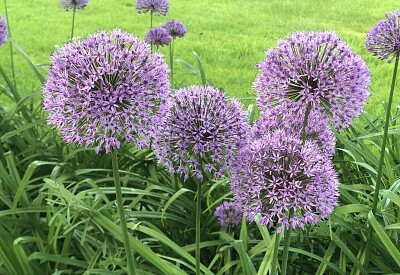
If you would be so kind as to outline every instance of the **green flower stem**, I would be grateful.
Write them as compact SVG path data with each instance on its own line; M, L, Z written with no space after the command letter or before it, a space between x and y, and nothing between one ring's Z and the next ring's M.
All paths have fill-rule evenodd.
M292 228L289 224L289 228L285 227L284 232L284 243L282 261L281 269L281 273L282 275L286 275L287 271L288 258L289 254L290 239L291 235ZM306 107L304 118L304 120L302 130L302 143L304 144L305 142L307 137L306 132L306 128L308 124L308 120L311 109L311 105L309 102ZM292 214L290 211L288 218L288 221L290 225L290 221Z
M281 234L276 232L275 235L275 240L273 256L271 272L272 275L278 275L278 258L279 248L280 238Z
M153 21L153 12L154 11L150 10L150 29L152 29Z
M386 148L387 139L388 135L388 130L391 117L391 110L392 104L397 73L399 60L399 55L397 55L395 59L394 71L393 72L392 80L388 103L386 112L386 116L384 128L382 144L381 145L379 161L378 165L376 182L375 186L373 202L372 207L372 214L375 215L376 213L379 194L380 187L382 179L383 166ZM364 264L367 268L369 260L368 255L371 246L373 229L372 226L369 226L367 241L365 249L365 260Z
M196 239L195 243L196 255L196 275L200 275L200 231L201 211L202 191L202 185L200 181L198 181L197 186L198 191L197 194L197 198L196 217Z
M10 59L12 71L13 80L14 84L14 88L18 87L17 86L15 72L14 60L13 55L13 47L12 43L9 43L10 47ZM4 0L5 14L6 14L7 26L8 34L11 38L11 32L10 23L8 15L7 2L8 1Z
M130 275L134 275L135 271L133 255L130 245L125 216L123 205L121 186L120 181L117 153L114 149L112 152L112 163L114 178L117 202L118 212L120 220L120 224L123 236L124 242L124 246L127 258L129 273Z
M311 109L311 105L309 102L306 107L306 109L304 119L302 130L302 142L304 143L306 139L307 135L306 134L306 128L308 124L308 120Z
M74 34L74 29L75 15L76 12L74 8L73 10L72 23L71 38L72 41Z
M290 240L292 228L290 225L289 228L286 228L285 226L284 233L284 243L283 252L281 269L281 273L282 275L286 275L287 273L287 267L289 251ZM290 214L289 216L289 221L290 219Z
M150 10L150 29L152 29L153 21L153 11ZM151 53L153 53L153 43L150 43L151 49Z
M173 38L169 46L170 54L170 71L171 69L170 75L171 85L173 88L173 74L174 76L173 67L173 60L174 48L174 44L175 38Z

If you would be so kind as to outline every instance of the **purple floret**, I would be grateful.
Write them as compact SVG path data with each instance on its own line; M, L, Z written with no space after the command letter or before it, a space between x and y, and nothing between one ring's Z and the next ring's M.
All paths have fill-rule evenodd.
M150 11L156 15L161 16L166 16L167 13L169 9L169 5L168 1L164 0L137 0L136 4L136 8L139 14L142 13L146 13Z
M243 213L241 205L234 202L224 202L224 203L217 207L214 214L218 219L221 225L221 226L228 227L233 227L241 223L242 221Z
M279 105L265 109L261 117L257 119L252 128L252 137L258 139L265 135L269 135L271 131L275 131L277 129L286 129L284 130L297 138L302 139L304 117L304 113L297 112L286 103L283 103ZM328 120L317 111L311 109L308 119L306 130L306 138L315 142L318 146L322 154L328 158L331 158L334 154L336 150L335 145L336 140L334 135L329 126Z
M400 11L394 10L389 14L385 14L387 20L380 20L368 33L366 39L366 46L367 50L371 52L381 60L389 59L389 63L393 57L394 58L398 56L400 52Z
M291 103L300 112L305 112L306 106L316 110L330 118L331 123L338 129L347 127L351 124L351 120L359 115L369 94L368 87L370 83L370 74L366 63L356 54L333 32L325 32L316 31L312 32L298 32L279 42L278 46L267 52L266 58L256 67L261 71L253 85L257 93L258 105L262 112L277 102L284 102Z
M75 11L75 10L79 9L83 9L88 5L88 1L90 0L61 0L60 2L63 8L67 11L71 9Z
M111 32L101 31L82 40L74 40L57 49L51 56L52 64L43 90L44 94L44 109L49 112L48 123L58 128L65 142L79 145L90 146L95 145L97 153L103 148L107 152L120 147L120 141L135 142L138 149L147 147L167 109L167 103L169 99L169 90L168 68L161 54L157 53L152 54L147 43L140 41L137 37L117 29Z
M229 100L224 93L210 86L192 86L175 91L172 100L171 105L160 131L157 135L153 146L160 163L167 167L170 173L177 173L183 176L185 180L191 175L196 176L201 182L203 179L203 172L208 172L216 178L220 177L225 173L225 169L229 166L238 149L246 142L250 127L247 121L246 114L237 100Z
M166 29L172 37L174 40L177 36L178 37L182 38L187 33L187 29L186 28L181 21L171 20L167 22L162 26L162 27Z
M157 28L153 28L148 31L145 38L146 42L159 46L169 45L172 39L168 31L165 29L161 27L155 27Z
M314 142L307 140L303 143L300 139L281 129L278 129L252 141L238 152L231 170L232 175L231 186L234 195L235 201L243 206L244 215L250 222L254 220L256 214L260 215L260 224L266 225L271 228L275 227L278 233L285 227L302 228L308 224L316 224L319 220L328 218L332 213L339 197L337 175L333 167L331 160L320 154L318 147Z
M8 35L7 22L5 18L1 16L0 17L0 46L1 46L6 42Z

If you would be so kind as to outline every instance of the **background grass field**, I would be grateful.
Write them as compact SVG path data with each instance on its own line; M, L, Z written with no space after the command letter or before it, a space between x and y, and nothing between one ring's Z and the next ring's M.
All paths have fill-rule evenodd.
M368 0L306 0L302 1L284 0L236 0L200 1L170 0L171 8L166 17L154 17L154 26L158 26L171 19L181 20L188 28L187 36L178 40L175 46L175 57L195 65L195 59L191 52L196 51L202 59L207 78L217 86L223 88L229 95L241 98L246 105L254 96L252 84L257 73L255 65L263 59L267 49L275 46L278 40L295 31L302 30L335 30L357 52L362 56L369 66L372 74L371 90L374 92L367 106L367 110L380 113L384 113L377 106L388 95L392 66L373 57L364 47L365 36L369 29L388 12L400 6L396 1ZM58 0L13 0L8 3L10 21L13 39L20 45L36 64L45 64L49 62L49 56L56 46L68 40L70 33L72 12L66 12L62 9ZM75 34L79 36L85 36L99 29L110 29L119 27L143 38L149 26L149 14L140 14L136 12L134 0L91 0L85 10L77 12ZM19 90L26 95L39 92L41 87L20 55L16 53L16 69L19 86L24 88ZM186 85L200 82L196 77L184 75L189 72L182 64L175 64L177 74L176 79L178 85ZM9 68L9 49L7 45L0 49L0 63ZM2 5L0 13L4 15L5 11ZM168 49L164 48L166 55ZM395 102L400 98L398 95Z

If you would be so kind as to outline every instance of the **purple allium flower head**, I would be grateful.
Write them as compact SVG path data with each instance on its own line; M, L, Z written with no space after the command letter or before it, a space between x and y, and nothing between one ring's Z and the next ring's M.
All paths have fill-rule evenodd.
M5 18L1 16L0 17L0 46L1 46L6 42L8 35L7 22Z
M365 102L369 95L368 87L370 82L370 74L366 63L356 54L333 32L313 31L315 32L298 32L279 42L277 47L267 52L264 60L257 66L260 72L253 85L257 93L258 105L262 112L276 101L292 103L300 111L304 112L307 105L318 110L326 116L330 117L332 124L338 129L347 127L353 118L359 115Z
M271 131L275 131L277 129L282 129L301 140L302 136L304 119L304 113L298 113L286 103L283 103L279 105L265 109L262 115L255 123L252 127L252 137L258 139L265 135L269 135ZM336 140L334 135L329 126L328 120L317 111L312 109L308 117L308 121L306 129L306 138L314 141L318 146L324 156L328 158L332 157L335 152L335 144Z
M189 176L190 172L194 175L201 181L203 180L203 170L209 172L216 178L222 176L232 160L238 149L246 142L250 127L247 121L246 114L243 110L241 104L235 99L229 100L225 94L210 86L191 86L176 91L171 101L171 105L162 126L162 131L158 132L153 145L157 156L160 162L167 167L171 173L178 173L184 176L185 181ZM208 159L207 163L202 167L203 162L202 159Z
M63 8L67 11L71 9L75 11L75 10L79 9L83 9L88 5L88 1L90 0L61 0L60 2Z
M146 42L159 46L169 45L172 39L168 31L165 29L161 27L155 27L157 28L153 28L148 31L145 38Z
M120 147L121 138L129 142L134 141L139 149L148 146L148 139L152 138L161 118L165 116L169 93L168 68L161 54L157 53L152 54L147 43L141 41L136 37L118 29L111 32L101 31L82 40L74 40L57 49L51 56L52 63L47 80L44 86L44 109L49 112L48 123L58 128L63 139L68 143L74 143L87 146L95 145L98 153L103 147L107 152Z
M167 0L137 0L136 4L136 8L139 14L142 13L146 13L149 11L159 16L161 15L166 16L167 13L169 9L169 4Z
M233 227L241 223L242 221L243 213L241 205L234 202L224 202L224 203L217 207L214 214L218 219L221 225L225 227L229 227L229 226Z
M374 26L371 29L368 33L366 39L366 47L368 51L372 52L374 56L378 56L379 59L384 60L390 58L389 63L393 57L397 57L400 52L400 11L394 10L389 14L385 14L387 20L381 20Z
M187 30L185 26L184 26L182 22L174 20L169 20L171 21L166 22L162 27L166 29L172 37L174 40L177 36L178 37L182 38L187 32Z
M238 152L231 170L232 175L231 186L236 201L243 206L244 216L252 222L257 214L261 214L260 223L271 227L276 227L279 233L284 227L302 228L307 224L315 224L321 219L327 219L331 214L339 196L337 175L330 160L319 153L318 145L308 139L303 143L300 139L283 130L278 129L259 139L255 139ZM291 216L288 220L289 212Z

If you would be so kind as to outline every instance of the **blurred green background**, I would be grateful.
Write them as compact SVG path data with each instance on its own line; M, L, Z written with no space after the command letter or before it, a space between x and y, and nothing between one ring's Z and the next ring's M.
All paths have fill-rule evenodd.
M362 56L369 66L372 74L372 82L371 89L373 93L366 110L383 114L383 107L376 108L388 93L393 66L374 57L364 48L366 34L371 27L384 17L385 12L389 12L400 5L397 1L367 0L219 0L188 1L184 0L171 0L167 16L154 16L154 26L162 25L167 20L174 19L182 21L188 29L187 35L175 42L175 58L185 60L195 66L196 62L192 52L197 52L201 59L208 79L215 85L224 89L229 95L241 98L243 103L249 104L254 96L252 84L257 74L255 65L265 57L265 50L275 46L278 40L298 30L334 30L358 53ZM36 64L48 64L50 55L57 45L65 43L69 38L71 28L72 12L63 10L58 0L8 0L8 8L12 37L25 51ZM134 0L90 0L86 9L77 11L75 25L75 36L85 36L99 29L111 29L119 27L126 31L131 32L143 38L150 25L150 14L137 14ZM20 55L15 51L17 79L20 92L25 95L40 92L40 84L34 76L32 71ZM198 78L190 75L188 70L183 65L175 63L176 84L180 86L199 82ZM3 67L9 68L9 44L0 47L0 61ZM4 16L6 11L1 4L0 13ZM165 54L168 61L168 48L162 48ZM395 103L399 101L400 97L396 96Z

